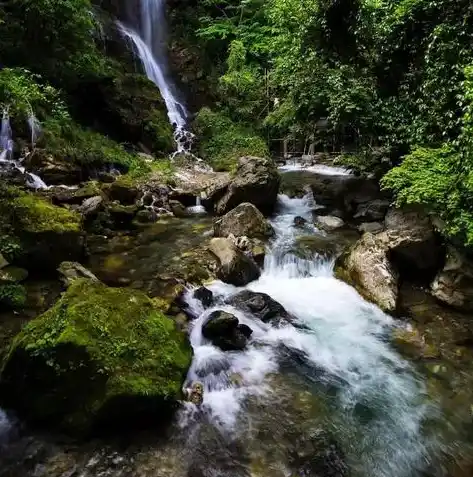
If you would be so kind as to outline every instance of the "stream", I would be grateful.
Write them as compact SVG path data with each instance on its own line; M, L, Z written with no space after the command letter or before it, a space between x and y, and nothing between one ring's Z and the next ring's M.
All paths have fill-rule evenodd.
M463 413L446 421L443 405L430 391L428 379L415 363L400 355L392 346L392 334L398 322L364 300L353 288L334 277L334 260L317 255L300 257L293 250L299 236L325 234L311 224L314 205L312 197L292 198L281 194L271 222L277 234L268 246L261 278L245 287L251 291L267 293L296 318L293 323L278 326L265 323L224 303L225 299L241 290L218 281L208 285L216 299L212 308L205 310L189 289L185 297L191 315L190 336L194 357L185 385L189 387L197 381L204 385L203 404L199 407L185 402L174 424L163 439L151 431L131 433L102 440L79 443L46 434L39 435L16 423L0 410L0 477L361 477L463 477L471 474L452 474L442 464L461 447L463 456L469 451L456 429L466 420ZM178 221L178 229L167 230L164 223L148 232L150 243L142 237L128 245L123 266L127 272L140 261L146 264L150 277L155 275L154 254L160 262L168 240L176 248L176 231L193 228L193 240L207 236L211 223L204 217L194 222ZM245 351L223 352L202 337L202 325L214 310L227 310L254 331ZM303 228L293 227L296 215L309 220ZM180 254L171 247L171 256Z

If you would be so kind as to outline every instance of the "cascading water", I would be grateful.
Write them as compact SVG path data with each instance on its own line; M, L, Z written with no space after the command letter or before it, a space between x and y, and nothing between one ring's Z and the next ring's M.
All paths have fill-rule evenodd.
M0 150L1 148L0 157L0 161L8 161L12 159L13 153L13 147L12 132L9 115L7 110L3 110L0 133Z
M311 416L304 415L305 425L310 424L313 433L329 430L343 446L354 477L411 477L420 474L434 443L421 433L424 422L436 410L426 401L423 381L409 364L390 348L388 339L395 322L376 307L364 301L354 289L333 277L333 262L316 256L313 260L304 260L291 253L299 230L293 227L294 216L310 217L313 204L310 197L295 199L279 196L279 212L272 222L277 235L267 253L264 270L260 279L246 287L252 291L268 293L298 319L293 325L274 326L263 322L224 303L225 298L239 290L218 281L209 286L217 298L217 305L207 310L189 294L187 299L191 313L196 317L190 334L195 356L188 377L187 387L197 380L204 385L204 398L200 413L227 434L249 436L259 417L247 415L251 400L269 402L280 394L276 383L281 382L285 373L281 359L281 350L289 350L291 365L308 388L320 407L327 406L328 412L324 419L311 421ZM202 327L211 312L218 309L228 311L254 330L246 350L239 352L223 352L202 337ZM195 407L190 404L182 416L182 426L196 421ZM268 452L273 456L280 445L275 437ZM266 404L262 413L271 413L271 406ZM285 418L274 410L276 422ZM262 446L258 437L251 446ZM312 233L320 233L312 227ZM277 371L279 378L273 381Z
M186 130L187 116L188 114L185 107L178 99L176 89L171 80L168 70L165 43L166 22L164 12L165 0L140 0L140 14L132 26L127 26L119 21L118 26L123 36L131 40L142 63L147 76L159 89L167 109L169 120L174 129L174 136L177 147L177 152L190 152L193 138L193 134Z

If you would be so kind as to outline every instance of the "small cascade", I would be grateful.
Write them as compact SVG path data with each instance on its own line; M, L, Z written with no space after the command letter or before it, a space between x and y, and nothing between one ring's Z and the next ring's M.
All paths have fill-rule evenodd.
M34 114L33 110L31 109L27 119L27 121L30 131L31 146L34 147L42 131L41 125L39 121Z
M204 206L202 205L200 196L196 196L196 205L194 206L190 206L186 208L186 212L191 215L202 215L206 214L206 210Z
M12 131L10 123L10 118L8 113L8 109L4 109L2 116L0 132L0 161L4 162L12 160L13 154L13 148Z

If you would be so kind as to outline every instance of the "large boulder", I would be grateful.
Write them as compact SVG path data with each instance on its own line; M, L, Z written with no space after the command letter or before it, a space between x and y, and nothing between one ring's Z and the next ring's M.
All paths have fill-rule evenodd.
M374 222L383 221L385 217L388 210L390 204L389 200L381 199L376 199L371 201L359 204L356 210L354 217L357 221L362 223L367 222Z
M342 268L337 270L337 274L351 283L355 285L359 292L369 300L375 303L383 310L387 312L394 312L397 306L398 290L398 274L390 262L387 253L389 243L386 236L383 234L374 235L369 233L365 233L349 252L344 255L340 261Z
M274 231L272 227L259 210L252 203L242 203L220 218L216 219L214 223L214 235L217 237L227 237L231 234L237 237L245 236L249 238L253 238L266 239L274 235Z
M217 257L219 264L216 273L219 279L227 283L237 286L243 286L259 278L260 274L260 270L254 260L247 256L242 252L227 238L213 238L210 242L209 249L211 253Z
M93 281L98 281L98 279L93 273L78 262L66 262L61 263L58 268L59 276L63 284L67 287L71 285L75 280L82 278L86 278Z
M246 325L240 324L238 318L231 314L224 311L216 311L211 313L202 328L202 333L204 337L208 339L216 346L224 351L241 350L245 348L248 340L252 334L252 330Z
M465 256L453 247L449 247L444 267L436 276L431 286L431 291L434 297L441 302L460 310L469 312L473 311L473 261Z
M217 215L222 215L228 212L240 204L246 202L252 203L262 212L267 214L272 212L276 203L280 180L280 176L276 166L272 160L264 158L253 157L242 157L239 161L239 165L233 177L229 181L220 184L207 192L207 199L213 206L214 210Z
M344 221L340 218L335 216L325 215L327 216L315 216L315 225L328 232L344 227L345 225Z
M173 321L162 314L148 297L141 292L131 289L109 288L99 282L79 279L74 281L55 306L26 325L13 342L0 374L0 395L3 406L14 409L25 419L40 425L55 426L70 434L81 435L110 426L124 427L145 424L161 424L169 419L181 396L181 388L192 358L192 351L185 335L176 329Z
M343 257L340 262L345 274L341 273L342 277L349 279L359 290L362 294L388 312L396 311L399 283L399 279L410 281L430 282L443 259L443 249L434 229L428 217L420 211L415 209L394 209L387 212L385 223L385 231L376 234L365 233L348 254Z
M264 293L259 293L248 290L244 290L227 299L226 303L258 318L266 323L278 323L291 321L291 316L282 305L274 300L268 295Z
M80 166L69 160L52 156L42 149L37 149L27 156L24 162L26 170L39 175L44 182L49 185L74 185L89 178L89 174Z

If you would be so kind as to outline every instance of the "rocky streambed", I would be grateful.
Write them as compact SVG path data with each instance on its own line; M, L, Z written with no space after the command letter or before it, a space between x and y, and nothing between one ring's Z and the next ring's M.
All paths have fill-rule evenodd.
M416 229L408 215L394 221L389 201L373 183L335 170L283 172L280 194L276 200L279 179L260 168L249 171L246 163L233 185L205 186L204 203L223 217L161 217L156 223L129 230L87 235L88 258L84 265L113 291L125 287L129 295L111 298L118 303L109 315L98 318L102 334L121 310L124 327L141 327L137 303L144 303L151 314L157 309L171 318L179 332L189 336L193 358L182 378L183 394L170 426L152 418L151 407L135 415L123 406L113 410L113 435L74 440L48 426L32 427L10 414L0 414L0 476L8 476L246 476L467 476L470 468L472 350L469 319L460 305L456 310L444 307L431 284L439 273L446 273L445 248L428 222L415 219ZM73 283L56 307L76 311L77 290L84 282L68 269L62 275ZM4 316L6 341L27 317ZM334 272L356 286L365 297L398 316L394 319L361 297L354 288L334 277ZM152 367L126 367L126 377L145 377ZM54 304L61 287L56 292L41 305L43 310ZM180 195L182 205L195 191L191 187ZM107 339L109 353L124 343ZM94 309L92 295L85 295L86 311ZM143 429L142 415L150 417L151 429ZM143 357L163 360L149 349ZM119 376L125 372L124 362L114 368ZM147 347L126 344L137 353ZM258 209L267 214L275 208L268 222ZM390 292L377 299L381 289ZM129 299L134 306L118 304ZM15 399L28 403L27 395Z

